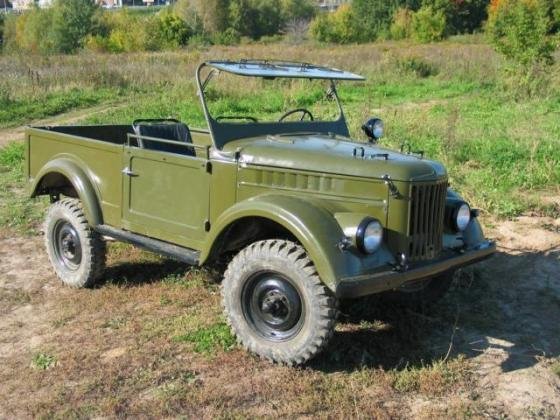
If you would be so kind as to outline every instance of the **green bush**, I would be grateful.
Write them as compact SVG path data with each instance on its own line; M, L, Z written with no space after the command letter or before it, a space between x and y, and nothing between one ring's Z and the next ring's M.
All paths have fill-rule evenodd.
M96 9L96 6L92 0L55 0L52 9L52 24L50 28L52 43L52 51L59 53L71 53L82 47L85 37L91 32L92 26L92 19Z
M553 34L560 32L560 0L542 0L542 7L544 7L545 11L551 22L550 33Z
M53 51L51 33L49 29L52 24L52 9L46 9L44 10L34 7L19 16L13 16L6 20L4 37L6 50L11 51L23 51L31 53L41 53L45 54Z
M197 48L205 48L211 45L212 45L212 40L207 35L203 34L194 34L189 40L189 46Z
M203 33L204 29L202 20L198 14L196 7L197 6L190 1L192 0L177 0L173 7L173 11L177 16L183 20L193 34L198 35Z
M283 28L282 14L282 10L278 1L276 0L253 0L249 3L254 10L255 14L256 22L254 22L253 37L257 39L263 36L268 36L277 34Z
M487 10L490 0L462 0L458 1L442 0L422 0L422 6L427 7L431 7L433 11L443 13L446 19L446 30L447 34L454 34L471 33L481 27L483 22L487 19Z
M106 36L89 38L86 42L86 47L94 50L102 47L107 52L119 53L124 52L145 51L147 48L148 37L152 35L147 34L147 21L150 17L141 16L137 14L133 15L127 8L119 11L104 14L104 18L103 25L108 33Z
M359 34L358 39L361 42L372 41L385 34L389 31L395 11L400 8L407 8L413 10L417 10L421 4L421 0L393 0L389 1L377 0L353 0L351 4L353 11L355 31Z
M318 10L316 4L313 0L281 0L281 4L282 18L284 24L295 20L300 21L298 20L310 21L316 14Z
M0 49L2 48L4 37L4 30L5 16L4 14L0 14Z
M236 30L232 28L228 28L223 32L219 32L214 34L211 39L213 44L222 45L237 45L240 41L240 34Z
M539 0L501 0L493 2L490 8L489 18L486 29L489 39L496 49L512 62L525 67L540 63L552 64L552 54L555 47L553 41L548 35L552 23L545 9Z
M419 78L425 78L437 75L438 71L437 67L419 58L415 57L409 57L396 60L396 67L399 73L405 75L411 74Z
M535 96L549 92L548 86L551 75L549 71L550 66L554 63L553 54L555 47L554 40L549 34L553 25L549 12L541 0L494 0L489 9L489 17L486 29L487 36L497 51L504 55L507 60L502 81L506 89L514 94L518 98Z
M92 30L93 17L97 9L92 0L56 0L51 8L41 9L34 7L19 16L8 19L5 34L5 43L8 50L47 54L52 53L72 53L82 46L87 36Z
M192 33L191 28L177 15L165 9L156 16L154 28L154 37L159 45L160 48L175 48L186 45Z
M223 32L229 27L228 14L231 0L179 0L174 7L174 11L184 20L194 33L203 33L211 34L217 32Z
M202 36L196 39L210 39L216 43L224 43L239 42L238 37L248 37L256 40L266 36L273 36L278 34L283 30L287 23L296 20L311 20L315 15L317 9L313 0L183 0L178 0L174 7L174 11L191 29L192 34Z
M84 41L84 48L92 52L100 53L108 51L108 39L100 35L88 35Z
M310 28L310 33L313 38L321 42L331 42L344 44L345 43L358 42L361 38L360 33L356 30L356 26L354 25L355 19L353 8L349 5L344 4L335 12L322 14L313 21Z
M391 39L398 40L411 38L412 34L412 23L414 12L407 8L400 8L395 11L392 23L389 30Z
M552 17L552 28L554 32L560 32L560 0L553 0Z
M114 12L104 13L97 23L95 32L86 37L85 44L86 49L97 52L114 52L112 53L143 51L150 51L177 48L188 44L189 39L193 34L190 27L175 13L169 9L165 9L155 14L145 14L133 13L126 9Z
M430 7L422 7L421 9L414 13L412 20L412 35L413 39L419 42L425 42L423 43L438 41L444 38L446 27L446 19L444 14L440 11L436 11Z

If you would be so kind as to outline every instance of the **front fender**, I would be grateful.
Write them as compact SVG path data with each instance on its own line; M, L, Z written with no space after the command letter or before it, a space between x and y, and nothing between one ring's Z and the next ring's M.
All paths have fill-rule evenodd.
M471 220L463 233L463 237L465 244L469 249L474 248L478 245L485 241L485 237L481 225L476 217L471 217ZM447 194L447 199L452 199L463 200L460 194L455 191L451 189L448 189Z
M31 199L40 194L39 190L44 178L50 174L60 174L67 178L74 188L81 202L88 221L92 227L103 223L102 212L99 203L99 198L92 183L89 179L85 171L81 169L79 165L67 158L61 158L50 161L40 169L37 175L28 186Z
M200 259L203 263L209 256L221 233L237 220L248 217L261 217L276 222L292 233L306 250L310 258L313 262L321 279L327 287L335 290L338 279L345 277L347 273L359 270L360 258L347 251L342 251L338 246L340 240L344 238L344 234L334 215L330 212L317 200L303 200L296 197L277 195L266 195L264 196L254 197L238 203L230 208L219 217L213 225L208 239L206 248L202 250Z

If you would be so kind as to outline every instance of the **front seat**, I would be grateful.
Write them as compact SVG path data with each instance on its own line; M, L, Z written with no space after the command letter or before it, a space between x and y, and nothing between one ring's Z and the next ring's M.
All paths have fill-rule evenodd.
M187 125L177 120L171 119L143 119L133 121L133 129L135 134L139 136L144 136L192 144L192 139L190 131ZM190 156L195 156L194 147L183 146L150 140L141 139L141 143L145 149L154 150Z

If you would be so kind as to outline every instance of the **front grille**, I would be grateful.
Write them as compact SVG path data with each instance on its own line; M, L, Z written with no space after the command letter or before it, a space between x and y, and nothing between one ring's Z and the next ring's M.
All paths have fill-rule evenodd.
M432 259L437 257L441 251L442 247L442 239L444 223L444 215L447 186L447 180L437 182L413 184L411 189L410 202L409 245L409 251L408 256L410 261L416 261Z

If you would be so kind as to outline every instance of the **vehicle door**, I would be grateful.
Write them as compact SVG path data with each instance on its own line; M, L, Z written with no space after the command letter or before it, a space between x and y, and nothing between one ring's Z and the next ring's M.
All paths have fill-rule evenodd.
M196 156L192 156L146 149L135 143L142 143L129 141L125 147L123 158L123 228L133 232L194 249L199 249L205 236L208 224L210 175L207 148L193 145L188 146L194 148Z

